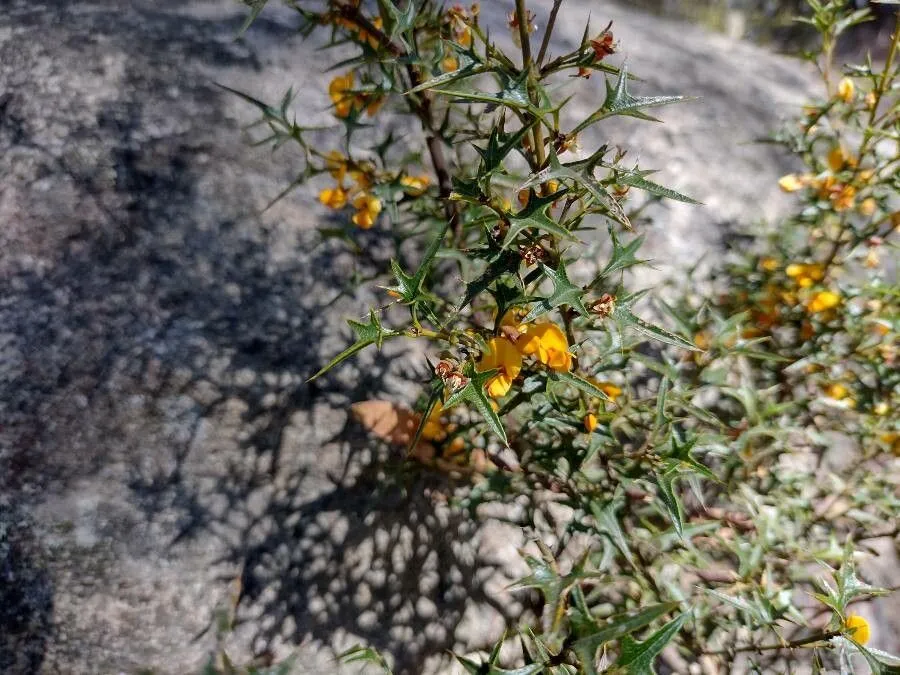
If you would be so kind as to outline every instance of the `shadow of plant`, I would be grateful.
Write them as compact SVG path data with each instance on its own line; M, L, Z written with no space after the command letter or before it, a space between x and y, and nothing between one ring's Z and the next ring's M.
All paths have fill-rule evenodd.
M222 38L241 23L239 13L228 23L176 14L179 3L137 3L115 14L99 1L74 14L62 3L16 8L20 27L56 31L56 43L74 51L56 59L100 63L111 52L121 65L113 94L97 106L73 91L67 112L48 104L42 82L28 83L0 101L0 149L32 157L34 177L16 189L26 205L45 199L41 179L60 195L43 217L55 227L45 267L10 264L0 282L0 320L13 337L0 381L4 413L1 486L30 508L49 495L63 495L88 478L114 491L124 485L135 515L109 517L97 531L99 538L129 555L163 555L176 568L197 542L215 548L225 569L242 570L243 593L239 610L255 654L305 640L329 645L335 637L353 635L394 656L400 673L420 672L426 660L459 644L458 626L470 605L480 604L509 619L483 589L497 569L477 548L477 526L445 503L446 478L401 467L401 451L377 446L345 414L353 401L386 396L408 398L409 357L398 351L372 352L311 385L305 381L331 355L346 346L347 333L341 317L356 312L354 275L368 277L386 267L392 247L377 231L355 234L368 256L356 261L335 244L319 244L312 227L287 241L277 222L267 227L258 218L241 168L249 151L222 116L228 102L200 67L261 69L263 60L253 49ZM69 669L85 657L101 669L104 657L52 642L53 577L96 573L92 566L76 557L52 560L34 606L36 662L8 672L34 672L49 644ZM164 661L165 654L149 652L138 634L115 635L107 651L134 649L120 659ZM254 29L282 42L289 39L284 27L262 19ZM265 167L266 191L284 185L283 164ZM53 125L64 130L62 144L48 143L43 129ZM21 569L20 558L5 558L4 574ZM41 571L41 553L26 565ZM212 609L219 587L207 589ZM151 621L141 633L162 629ZM65 631L67 613L55 617ZM108 573L128 577L125 567Z

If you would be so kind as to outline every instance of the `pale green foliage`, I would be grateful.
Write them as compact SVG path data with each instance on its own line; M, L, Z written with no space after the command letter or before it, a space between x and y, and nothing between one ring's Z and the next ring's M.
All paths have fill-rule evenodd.
M338 212L344 225L321 231L356 248L357 223L399 244L413 238L424 252L411 273L396 259L385 273L389 302L405 309L404 318L373 308L366 323L351 322L356 341L313 376L319 377L363 349L397 338L428 341L434 376L420 385L426 401L414 447L438 401L455 422L467 458L481 452L491 461L447 484L459 503L474 511L481 502L526 502L521 525L531 531L556 521L555 548L526 558L533 572L516 587L541 592L545 611L531 627L501 640L484 660L461 655L458 662L470 673L596 673L602 661L609 672L649 673L667 645L686 663L706 655L723 666L747 651L759 668L776 667L785 647L793 647L794 663L847 662L858 651L873 670L889 672L892 657L853 641L844 628L848 603L883 593L858 579L855 563L870 538L898 535L897 419L900 397L898 288L873 261L872 252L892 248L898 221L900 118L896 41L882 69L870 62L844 70L851 84L838 83L831 57L841 31L867 17L840 2L811 0L811 22L824 36L820 65L828 97L811 105L803 121L776 137L807 164L810 173L784 185L799 189L797 214L777 226L778 237L714 270L715 297L686 292L675 302L657 301L657 321L635 308L647 293L626 287L643 264L631 209L635 191L650 199L694 200L653 180L611 145L571 152L573 136L618 114L655 122L647 111L684 100L679 96L636 95L637 85L609 57L619 49L609 26L553 60L544 60L552 22L540 44L517 30L522 54L506 54L486 35L472 10L379 0L376 9L333 0L318 11L297 7L305 32L329 31L332 45L352 43L355 55L342 63L354 76L332 84L331 97L344 134L338 157L307 142L308 132L290 117L290 94L275 108L243 94L260 111L270 144L297 143L305 160L299 180L331 172L343 194L323 193L322 201ZM606 79L606 98L596 111L565 129L568 94L588 72ZM382 98L391 114L409 116L424 132L425 146L410 154L376 123ZM568 272L586 251L582 238L590 228L608 232L609 254L586 284ZM834 441L830 431L846 436L857 460L841 475L821 471L822 457ZM478 367L497 340L510 345L504 363ZM361 646L343 656L390 668L385 658ZM507 640L519 645L517 662L501 664L499 645ZM824 563L836 569L834 586L808 570ZM568 513L565 522L541 517L551 502ZM528 23L524 1L509 5L517 22ZM433 177L428 186L410 180L425 167ZM489 383L508 374L509 387L492 391ZM365 132L367 152L351 142Z

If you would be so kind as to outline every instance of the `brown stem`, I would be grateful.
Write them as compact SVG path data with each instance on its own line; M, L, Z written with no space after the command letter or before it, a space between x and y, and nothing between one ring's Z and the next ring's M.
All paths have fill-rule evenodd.
M712 651L706 651L700 652L704 655L730 655L743 652L756 652L797 648L816 643L824 642L841 635L841 631L831 631L792 641L778 644L758 645L760 646L750 645L739 647L735 647Z
M544 33L542 43L540 47L536 61L536 66L539 71L542 64L549 46L550 40L558 12L562 4L563 0L555 0L550 13L546 29Z
M434 127L434 122L430 92L422 92L420 96L412 95L408 99L411 110L420 120L426 135L426 143L438 184L440 198L443 202L444 213L454 234L454 240L457 246L462 240L462 224L457 205L449 200L452 189L452 182L440 138ZM380 45L396 57L409 56L407 50L393 42L383 31L378 28L354 5L340 5L339 10L342 17L354 23L374 37ZM413 64L407 64L406 71L412 89L421 84L421 79Z

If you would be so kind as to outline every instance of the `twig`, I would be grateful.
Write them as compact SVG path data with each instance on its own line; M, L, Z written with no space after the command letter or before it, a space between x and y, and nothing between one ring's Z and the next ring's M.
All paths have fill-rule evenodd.
M555 23L557 15L563 0L554 0L554 4L551 10L546 28L543 37L542 43L540 47L536 61L536 66L539 72L549 46L551 36Z
M751 645L729 648L718 650L701 652L702 655L732 655L737 653L750 652L756 652L798 648L812 644L827 641L842 634L840 630L827 632L792 641L778 644L761 645L757 646Z

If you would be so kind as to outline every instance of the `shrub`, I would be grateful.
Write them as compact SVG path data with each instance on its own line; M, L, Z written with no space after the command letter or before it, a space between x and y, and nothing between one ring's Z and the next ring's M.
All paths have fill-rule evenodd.
M451 474L454 497L474 514L482 503L518 503L522 527L536 537L527 561L533 572L516 586L541 593L543 612L479 662L471 655L457 658L470 673L650 672L662 651L670 669L731 664L741 654L755 671L806 665L866 663L875 672L893 672L898 660L865 644L877 632L850 605L887 591L864 584L855 569L874 538L898 538L898 292L886 264L900 220L898 208L900 114L896 32L883 67L868 62L836 72L831 55L843 30L868 18L839 0L808 0L823 49L810 57L822 72L826 95L772 140L790 149L807 168L779 182L797 201L796 210L756 246L716 267L708 284L677 280L678 298L652 298L634 285L642 265L638 217L647 199L693 200L655 181L614 144L579 148L588 130L619 114L652 121L652 109L680 102L680 96L637 95L634 79L610 57L621 51L612 26L585 35L573 51L552 58L547 46L564 3L554 0L540 35L525 0L510 5L509 26L519 53L507 53L482 29L477 6L331 0L313 8L295 1L304 32L328 31L329 45L351 50L327 90L342 134L323 149L290 114L291 93L275 108L242 93L261 112L262 142L298 144L304 155L301 177L330 176L318 199L343 223L321 234L349 242L370 228L395 247L382 306L350 324L355 340L312 379L365 349L400 340L425 341L430 376L414 411L398 411L382 438L404 446L410 463ZM605 100L585 119L570 120L567 95L588 76L606 79ZM397 137L379 118L404 115L421 130L421 147ZM608 257L593 270L584 240L603 231ZM389 666L387 659L361 647L344 655ZM415 265L404 264L400 246L411 240L421 252Z

